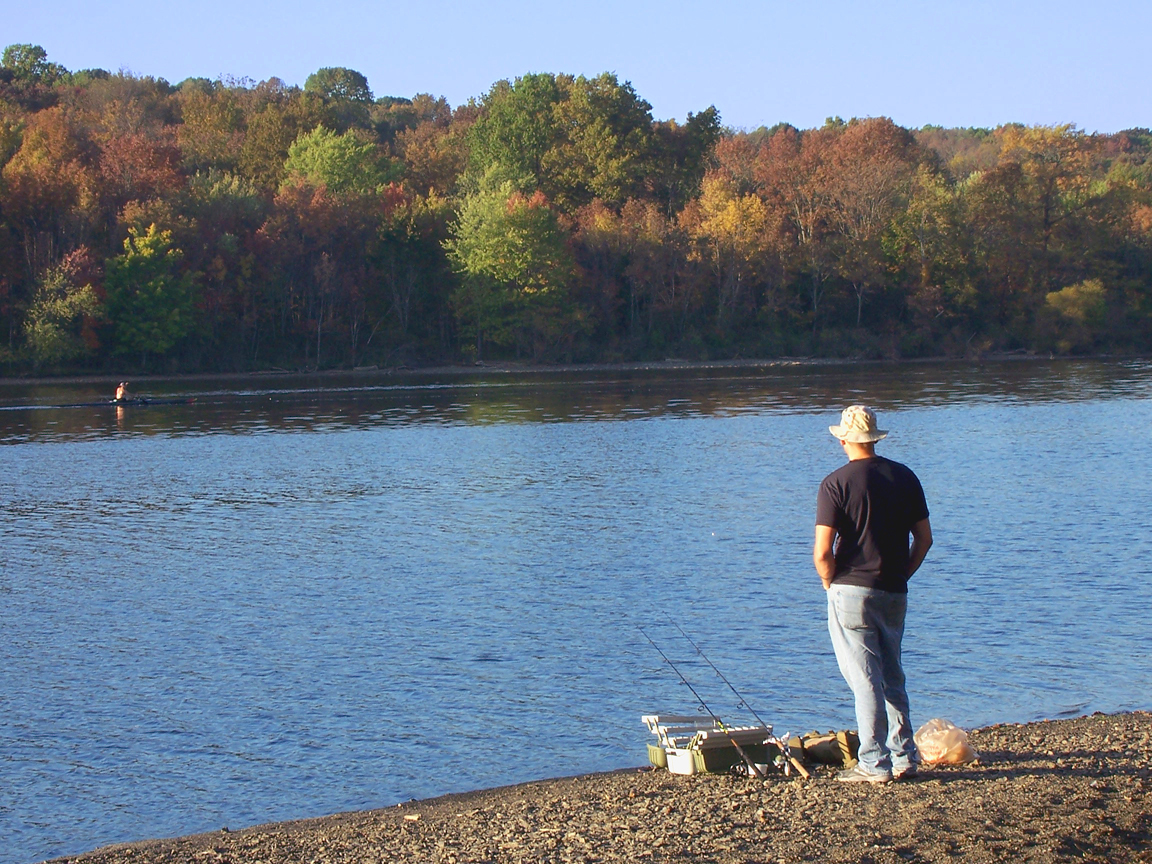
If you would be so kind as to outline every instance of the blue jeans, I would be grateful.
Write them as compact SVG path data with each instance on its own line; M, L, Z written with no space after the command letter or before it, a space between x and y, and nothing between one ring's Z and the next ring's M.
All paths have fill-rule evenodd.
M863 769L875 773L903 770L918 763L918 755L913 741L905 679L901 664L901 646L908 595L855 586L834 584L828 590L828 626L840 671L853 692L860 744L859 759Z

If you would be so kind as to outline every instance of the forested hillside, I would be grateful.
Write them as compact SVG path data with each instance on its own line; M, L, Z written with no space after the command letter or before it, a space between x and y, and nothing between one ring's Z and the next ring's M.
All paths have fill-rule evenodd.
M532 362L803 355L909 357L1020 349L1060 353L1152 351L1152 132L1087 134L1072 126L907 130L884 118L828 121L818 129L725 130L714 107L677 120L656 120L642 97L613 75L525 74L455 108L435 96L375 97L363 75L345 68L320 69L300 88L269 81L189 79L180 83L100 70L67 71L34 45L13 45L4 50L0 75L0 369L5 374L99 371L173 372L332 368L516 358Z

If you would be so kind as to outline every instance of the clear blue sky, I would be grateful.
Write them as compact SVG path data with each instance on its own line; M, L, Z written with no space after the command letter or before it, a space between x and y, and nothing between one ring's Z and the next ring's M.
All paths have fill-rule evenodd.
M375 95L443 94L454 106L485 92L496 79L543 71L592 75L608 70L631 82L661 120L716 105L726 125L746 129L786 120L803 128L821 124L826 116L888 116L903 125L992 126L1005 122L1043 123L1072 122L1087 130L1108 132L1152 124L1152 93L1147 70L1152 4L1149 0L1013 0L962 2L899 0L761 0L720 0L710 3L675 0L589 0L580 4L537 0L494 0L488 3L418 2L262 2L210 0L177 3L161 0L130 6L93 0L0 0L0 41L41 44L51 59L71 69L98 67L164 77L174 83L191 76L277 77L296 85L321 66L347 66L366 74Z

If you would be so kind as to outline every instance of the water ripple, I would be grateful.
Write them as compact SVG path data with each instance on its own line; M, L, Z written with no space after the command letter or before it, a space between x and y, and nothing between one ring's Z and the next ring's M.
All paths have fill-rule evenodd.
M941 715L963 725L1152 707L1152 637L1143 618L1152 541L1129 527L1152 508L1152 482L1131 451L1131 432L1152 422L1148 364L1084 362L782 370L695 378L646 375L343 386L337 397L316 389L205 388L194 406L164 406L122 418L97 410L13 408L0 416L0 515L4 554L0 580L0 833L15 864L117 842L371 807L453 791L638 764L645 756L640 713L695 710L694 702L635 628L642 623L721 715L743 719L739 707L667 619L681 623L757 710L781 731L850 726L853 712L827 643L822 594L810 567L811 522L816 483L843 458L825 429L848 398L877 403L893 431L884 452L917 468L929 496L937 542L914 586L906 648L915 719ZM39 388L5 396L23 405L81 401L75 392Z

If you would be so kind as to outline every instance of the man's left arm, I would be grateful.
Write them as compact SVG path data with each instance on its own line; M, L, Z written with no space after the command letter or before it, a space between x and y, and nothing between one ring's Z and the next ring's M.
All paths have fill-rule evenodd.
M817 524L815 528L815 539L813 555L815 567L826 590L830 587L835 576L836 564L833 546L835 535L834 527Z

